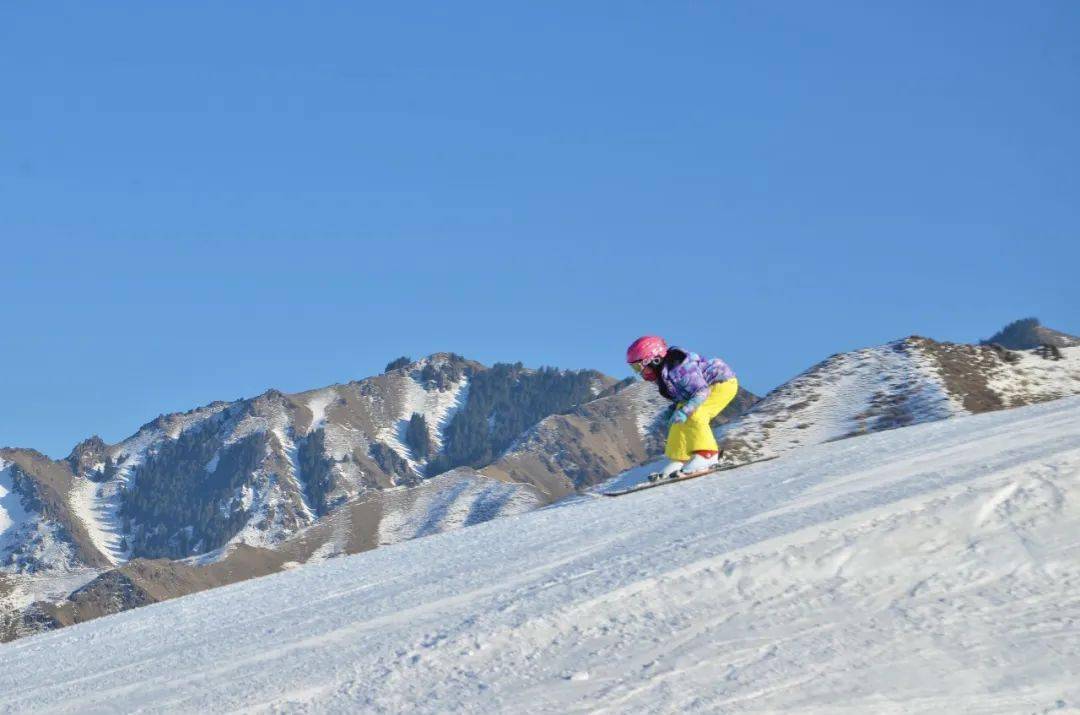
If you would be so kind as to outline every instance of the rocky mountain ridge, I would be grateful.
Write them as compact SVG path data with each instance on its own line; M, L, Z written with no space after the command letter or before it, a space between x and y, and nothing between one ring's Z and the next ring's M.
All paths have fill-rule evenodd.
M65 460L53 461L31 450L8 448L0 452L24 496L38 506L42 518L64 526L80 561L87 565L118 564L138 556L179 558L211 551L232 542L267 546L281 541L341 505L368 492L417 484L427 477L460 466L484 466L523 429L546 416L594 398L616 381L593 371L528 370L519 365L487 367L450 354L438 354L372 378L291 395L272 390L251 399L215 403L184 413L159 417L122 442L110 446L95 436L79 444ZM521 385L532 384L530 406L518 410L504 402L485 405L483 415L471 408L479 396L469 383L486 379L487 390L527 390ZM423 454L409 442L409 424L416 417L423 426ZM458 441L467 441L481 461L472 465L452 452ZM457 425L462 413L485 422L479 435ZM8 554L26 553L26 549L10 546ZM429 469L436 460L446 468ZM27 559L24 570L35 568Z

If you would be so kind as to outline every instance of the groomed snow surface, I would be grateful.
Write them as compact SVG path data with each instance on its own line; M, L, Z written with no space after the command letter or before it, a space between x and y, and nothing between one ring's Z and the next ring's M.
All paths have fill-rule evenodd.
M967 712L1040 713L1080 708L1080 397L1037 406L937 422L798 450L772 462L616 499L585 499L182 598L0 646L0 711L109 712L113 711L562 712L815 712L830 713Z

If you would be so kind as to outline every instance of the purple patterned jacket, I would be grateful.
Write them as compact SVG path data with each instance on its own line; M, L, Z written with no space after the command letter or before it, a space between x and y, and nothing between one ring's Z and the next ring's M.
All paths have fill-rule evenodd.
M709 396L708 388L715 384L734 378L734 373L728 365L718 358L707 360L695 353L688 352L685 359L679 364L671 367L665 364L661 370L661 377L666 392L676 404L685 404L684 411L689 415Z

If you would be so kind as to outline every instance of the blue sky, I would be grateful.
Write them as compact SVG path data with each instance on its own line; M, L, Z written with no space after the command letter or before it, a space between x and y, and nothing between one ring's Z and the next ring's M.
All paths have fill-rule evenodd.
M1080 334L1077 267L1080 262L1080 4L1073 2L695 2L665 3L8 3L0 11L0 276L0 445L32 446L59 457L89 433L118 441L158 414L278 388L293 391L369 376L394 357L452 350L476 359L597 368L622 377L624 346L639 334L656 331L693 350L727 358L750 388L763 393L829 354L916 333L956 341L978 340L1012 319L1036 314L1048 325Z

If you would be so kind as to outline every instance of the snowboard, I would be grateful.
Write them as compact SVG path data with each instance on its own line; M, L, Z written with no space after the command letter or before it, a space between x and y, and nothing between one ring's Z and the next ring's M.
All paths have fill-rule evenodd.
M685 475L680 475L664 478L658 473L650 474L647 480L628 488L612 491L601 492L602 495L612 497L620 496L670 484L692 480L720 472L733 470L754 464L770 461L778 457L775 456L733 465L720 465L703 471Z

